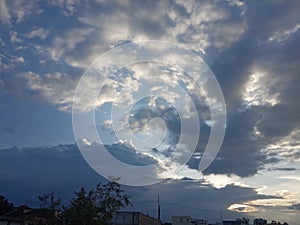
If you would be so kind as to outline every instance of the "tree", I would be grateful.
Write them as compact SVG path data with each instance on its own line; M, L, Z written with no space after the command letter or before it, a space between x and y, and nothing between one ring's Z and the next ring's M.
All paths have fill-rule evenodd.
M40 209L48 209L54 211L63 209L62 208L61 199L56 197L55 196L53 192L51 193L49 193L41 195L37 197L39 202Z
M250 221L250 219L248 218L243 217L242 219L243 223L244 224L248 225Z
M0 216L8 212L13 210L14 208L13 204L11 203L6 199L5 198L5 197L0 195Z
M121 189L119 184L115 182L110 182L108 183L103 185L99 184L96 186L95 194L96 200L96 205L99 211L99 217L101 224L105 224L108 221L112 219L113 213L114 213L121 208L123 208L131 204L130 199L130 197L126 195L122 189Z
M57 225L62 224L62 219L63 221L62 215L62 211L63 207L60 198L55 197L54 193L52 192L53 193L49 193L38 196L37 198L39 202L40 209L38 213L39 215L44 217L47 218L45 223L44 221L43 224L50 225ZM33 218L37 217L35 216L37 215L32 215Z
M94 225L99 224L99 220L97 214L97 208L95 204L95 202L94 191L92 190L88 192L83 188L81 188L79 192L74 192L76 196L76 197L71 200L70 206L66 209L65 216L66 224L77 225Z
M114 213L121 208L128 206L130 203L130 197L125 194L118 183L114 182L110 182L107 184L98 184L95 188L88 191L82 188L78 192L74 192L76 196L72 199L70 204L66 211L66 224L79 225L105 225L108 221L112 219L113 213Z

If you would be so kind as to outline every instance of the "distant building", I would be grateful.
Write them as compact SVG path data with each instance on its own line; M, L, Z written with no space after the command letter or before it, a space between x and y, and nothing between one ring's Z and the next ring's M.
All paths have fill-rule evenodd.
M127 212L123 211L125 212L117 212L113 217L112 221L112 225L161 225L161 223L159 220L143 214L144 213L138 212L133 212L129 211Z
M245 218L240 219L239 217L238 219L234 220L229 220L223 221L223 225L248 225L249 223L249 219Z
M208 221L200 219L193 219L192 217L188 216L173 216L172 219L172 225L208 225Z
M253 220L253 225L267 225L267 220L262 218L257 218Z
M269 225L287 225L289 224L285 222L281 223L278 221L271 221L273 222L266 224Z

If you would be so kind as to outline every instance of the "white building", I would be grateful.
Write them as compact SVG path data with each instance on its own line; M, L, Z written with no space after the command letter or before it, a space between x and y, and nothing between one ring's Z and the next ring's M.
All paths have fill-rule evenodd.
M208 221L200 219L193 219L192 217L188 216L173 216L172 219L172 225L207 225L208 223Z

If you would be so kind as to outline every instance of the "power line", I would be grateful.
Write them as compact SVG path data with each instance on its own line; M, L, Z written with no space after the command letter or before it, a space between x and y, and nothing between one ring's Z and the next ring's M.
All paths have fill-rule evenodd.
M192 207L184 205L181 205L177 203L161 201L160 199L160 205L165 205L177 207L182 208L190 209L199 211L210 212L216 213L219 211L217 210L213 210L202 208ZM131 202L134 204L132 205L137 204L157 204L157 201L140 201L138 202Z
M221 210L215 210L204 208L193 207L172 202L165 202L160 200L160 205L164 205L171 206L175 207L188 209L202 212L206 212L207 213L219 215L220 211ZM133 202L133 206L135 204L152 204L154 207L157 203L157 201L142 201L138 202ZM231 213L224 211L226 212L222 212L224 215L224 213L229 215Z
M217 210L213 210L201 208L192 207L188 206L181 205L176 203L165 202L161 202L162 204L172 206L183 208L196 210L199 211L210 212L217 213L218 212Z

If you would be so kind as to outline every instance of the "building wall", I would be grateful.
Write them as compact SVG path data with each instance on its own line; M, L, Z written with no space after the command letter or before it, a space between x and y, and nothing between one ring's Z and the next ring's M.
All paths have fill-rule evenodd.
M192 219L192 217L188 216L173 216L172 219L172 224L175 225L206 225L209 223L205 220Z
M240 225L240 223L236 221L223 221L223 225Z
M205 220L196 220L196 225L206 225L209 223Z
M6 221L0 221L0 225L9 225L7 224L12 225L22 225L22 223L14 222L10 222L10 223Z
M139 225L161 225L161 222L157 219L147 216L141 213L139 215Z
M188 216L173 216L172 219L172 225L190 225L190 222L188 221L192 220L192 217Z
M139 225L139 213L137 212L117 212L113 219L113 225Z
M145 215L139 212L117 212L113 219L112 220L112 224L115 225L161 225L161 223L160 221L156 219Z
M245 225L250 224L240 219L236 219L235 221L223 221L223 225Z

